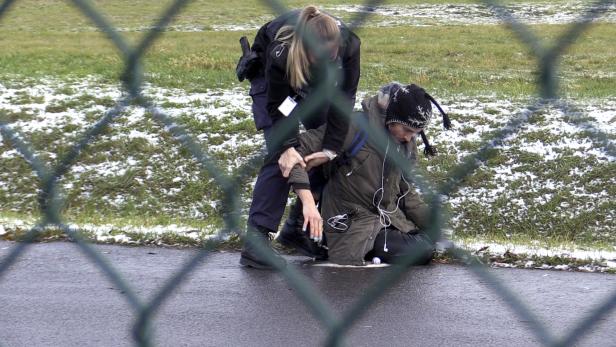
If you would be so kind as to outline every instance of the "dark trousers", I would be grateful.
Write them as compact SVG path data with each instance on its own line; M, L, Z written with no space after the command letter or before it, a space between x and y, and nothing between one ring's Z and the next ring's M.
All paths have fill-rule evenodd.
M260 170L253 192L252 200L249 212L248 223L253 226L261 226L273 231L277 231L286 206L290 188L286 178L283 177L277 162L272 162L264 165ZM267 99L265 90L263 88L265 81L260 79L252 81L250 94L253 100L252 110L257 129L264 131L265 141L269 152L272 148L273 136L272 130L273 126L267 113L266 106ZM323 186L325 182L321 170L318 168L312 170L309 174L313 191L319 191Z
M285 208L290 188L287 183L287 179L283 177L277 163L263 165L260 171L253 191L252 201L249 212L248 223L253 226L261 226L273 231L277 230Z
M366 256L366 260L371 261L373 257L379 257L383 263L399 263L401 258L411 253L416 254L416 257L412 265L424 265L429 263L432 258L434 247L433 243L424 232L412 232L406 233L394 228L387 228L387 230L381 228L375 239L374 247Z
M283 177L281 172L277 163L263 165L257 178L253 192L252 200L249 212L248 224L255 226L261 226L273 231L277 231L286 206L290 188L287 182L287 178ZM325 184L325 179L320 168L315 168L309 172L312 192L320 192Z

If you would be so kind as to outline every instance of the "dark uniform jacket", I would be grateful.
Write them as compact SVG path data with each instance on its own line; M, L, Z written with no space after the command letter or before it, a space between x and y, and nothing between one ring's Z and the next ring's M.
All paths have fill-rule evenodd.
M321 214L324 222L330 261L341 264L363 265L365 255L373 248L376 235L383 227L379 220L380 215L375 205L375 195L383 183L383 198L379 206L386 211L396 211L390 214L392 227L404 232L425 229L429 217L428 207L422 200L412 184L408 185L403 181L401 170L393 163L393 159L388 159L383 171L384 154L369 139L358 153L335 169L324 190L321 201ZM303 133L299 137L298 151L303 155L320 150L320 142L324 132L323 127ZM362 104L371 128L385 128L385 116L378 107L377 96L366 98ZM414 140L403 146L391 137L389 144L389 151L403 151L411 164L417 156L417 148ZM306 188L309 182L307 172L297 165L290 175L289 182L295 188ZM328 223L333 217L347 215L346 230L338 230ZM358 126L352 123L343 148L348 148L352 142ZM396 206L398 198L408 190L408 195L401 199L397 209ZM381 175L384 170L383 180Z
M339 153L349 126L347 114L351 112L354 104L360 75L360 39L341 22L339 22L343 39L339 52L339 59L338 64L341 77L336 87L342 92L343 100L340 100L344 108L332 107L329 102L322 103L302 122L307 129L315 128L323 124L327 124L327 129L323 141L323 147ZM315 83L319 83L314 78L304 90L293 90L289 84L286 75L286 64L289 48L280 42L274 40L275 35L282 26L290 23L297 18L299 11L293 11L274 20L264 25L259 31L252 48L265 62L264 71L266 82L263 87L267 92L267 111L273 125L286 118L278 109L287 97L293 97L299 103L294 112L298 110L304 99L310 96ZM283 134L279 131L274 134L281 137L279 143L284 143L288 139L296 137L298 133L299 119L294 118L292 112L289 118L294 124L292 133ZM314 70L313 76L319 76L319 70Z

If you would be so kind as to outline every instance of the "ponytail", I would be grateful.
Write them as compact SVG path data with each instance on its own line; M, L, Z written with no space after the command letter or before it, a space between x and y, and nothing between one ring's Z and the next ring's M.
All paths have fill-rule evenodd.
M289 50L286 67L287 77L292 88L298 90L307 84L310 79L310 67L311 63L309 51L314 51L314 44L315 40L323 41L340 40L340 30L336 20L330 16L322 12L316 7L311 5L306 7L300 12L299 17L295 26L287 25L282 27L276 35L275 39L282 42L287 45Z

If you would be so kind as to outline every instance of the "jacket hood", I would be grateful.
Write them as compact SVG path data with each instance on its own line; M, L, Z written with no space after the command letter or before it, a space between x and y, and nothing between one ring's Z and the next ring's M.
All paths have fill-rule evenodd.
M386 116L382 107L380 107L378 95L373 96L366 96L362 102L362 106L363 110L368 116L370 127L375 129L380 127L382 129L386 129L385 124Z

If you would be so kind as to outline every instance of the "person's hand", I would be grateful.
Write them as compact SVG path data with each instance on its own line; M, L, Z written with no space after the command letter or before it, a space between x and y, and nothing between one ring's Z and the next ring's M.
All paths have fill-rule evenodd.
M305 161L300 154L292 147L290 147L281 155L278 161L279 167L282 173L283 177L287 178L294 166L299 164L303 168L307 167Z
M322 151L318 152L316 152L309 155L304 158L306 165L305 169L308 171L314 167L320 166L321 165L329 161L330 160L328 156Z
M319 212L314 204L305 204L303 207L304 222L302 230L306 231L309 225L310 231L310 238L317 242L322 240L323 225L323 221Z

